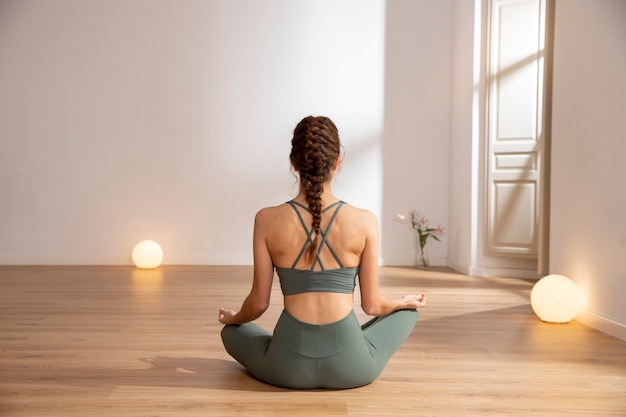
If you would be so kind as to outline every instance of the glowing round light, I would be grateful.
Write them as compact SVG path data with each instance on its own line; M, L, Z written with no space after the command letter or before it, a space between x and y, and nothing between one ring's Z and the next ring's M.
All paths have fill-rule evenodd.
M543 321L553 323L566 323L574 319L579 312L581 307L581 298L579 290L576 284L565 276L553 274L540 279L534 286L531 292L531 306L536 315Z
M163 251L161 247L157 242L150 240L144 240L135 245L132 252L132 260L136 267L143 269L152 269L160 266L163 259Z

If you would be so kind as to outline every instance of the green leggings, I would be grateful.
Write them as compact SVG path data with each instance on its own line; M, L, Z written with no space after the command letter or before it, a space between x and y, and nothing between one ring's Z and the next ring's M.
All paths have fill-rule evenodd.
M301 322L284 310L276 325L273 336L254 323L225 326L221 333L224 346L230 355L250 371L253 376L262 381L277 386L296 389L344 389L362 386L370 383L378 377L391 357L406 339L414 327L417 319L417 310L400 310L385 316L374 318L362 326L358 322L354 311L340 321L328 324L318 325Z

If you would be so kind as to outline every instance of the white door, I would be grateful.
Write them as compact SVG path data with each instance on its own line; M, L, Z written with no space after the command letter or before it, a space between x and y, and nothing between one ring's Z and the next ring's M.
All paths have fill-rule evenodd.
M487 78L488 94L487 113L486 240L486 254L493 256L516 256L537 258L539 254L543 218L541 214L546 207L542 199L547 198L542 178L547 162L546 155L547 137L544 126L546 90L549 86L546 82L546 26L546 0L490 0Z

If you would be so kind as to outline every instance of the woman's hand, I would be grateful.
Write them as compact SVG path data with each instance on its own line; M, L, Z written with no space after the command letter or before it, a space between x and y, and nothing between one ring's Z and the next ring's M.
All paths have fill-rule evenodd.
M406 295L400 299L400 303L404 308L415 309L426 306L426 297L423 293L421 294L414 294Z
M223 325L233 324L233 318L236 314L236 312L231 310L223 309L225 308L220 308L219 313L218 319L220 323L225 324Z

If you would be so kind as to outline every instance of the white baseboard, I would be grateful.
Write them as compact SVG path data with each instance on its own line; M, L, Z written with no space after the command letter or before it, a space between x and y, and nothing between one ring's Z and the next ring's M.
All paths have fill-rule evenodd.
M0 258L0 265L17 265L42 266L55 265L59 266L66 265L72 265L87 266L92 265L97 266L108 265L112 266L123 265L132 265L132 261L130 256L105 256L91 257L87 256L83 257L10 257ZM163 260L163 265L218 265L222 266L229 265L252 265L252 257L198 257L178 256L174 255L170 256L166 255Z
M617 338L623 341L626 341L626 325L607 318L587 310L583 309L576 318L576 321Z
M469 275L473 276L486 277L520 278L523 279L538 279L537 271L535 270L507 268L500 268L478 267L469 267Z
M453 260L445 258L431 258L431 266L446 266L462 274L470 276L485 277L519 278L522 279L538 279L537 271L528 269L502 268L478 267L473 267L458 263ZM386 257L380 259L380 265L385 266L415 266L415 260L404 258L394 258Z
M470 276L470 267L467 266L456 262L452 260L448 260L447 266L452 269L462 274Z
M469 276L486 277L518 278L523 279L538 279L537 270L506 268L476 267L459 264L449 259L447 266L456 271Z
M399 258L387 257L379 258L379 266L415 266L416 264L415 259ZM430 266L447 266L447 258L431 258Z
M33 266L55 266L72 265L87 266L92 265L96 266L107 265L132 265L132 261L130 256L101 256L97 257L8 257L0 258L0 265Z

